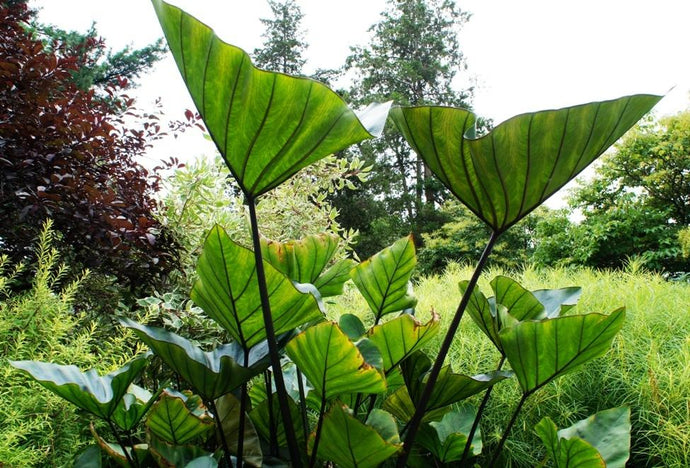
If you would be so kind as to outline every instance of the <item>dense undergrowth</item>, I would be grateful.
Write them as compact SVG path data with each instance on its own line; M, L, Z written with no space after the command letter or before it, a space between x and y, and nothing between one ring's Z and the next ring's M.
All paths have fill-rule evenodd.
M567 375L545 387L526 404L516 425L525 430L514 431L506 446L506 466L532 467L539 465L545 456L543 448L532 428L545 416L550 416L559 427L564 427L600 410L628 404L632 411L632 439L630 467L690 467L690 334L690 283L669 282L657 274L645 271L632 262L625 270L601 271L589 269L527 269L509 274L530 290L577 285L582 287L583 293L578 305L574 310L578 313L610 311L622 306L627 308L626 323L608 355L585 366L581 371ZM415 286L415 293L420 300L416 308L419 318L426 319L432 310L441 315L443 325L455 310L459 296L458 283L471 275L472 268L451 264L443 275L420 278ZM449 357L454 369L463 369L470 375L494 367L501 357L467 316L463 322ZM507 381L496 386L482 428L486 443L497 443L520 394L517 382ZM479 286L487 296L492 294L488 282L496 276L507 272L495 269L484 274ZM356 304L357 296L348 294L349 303L336 306L339 313L352 309L365 311L365 305Z
M566 285L581 285L584 293L576 310L583 312L609 311L623 305L628 309L626 324L608 355L587 365L583 371L568 375L546 387L527 404L518 421L519 431L515 431L506 446L506 465L524 467L540 465L544 457L542 446L531 428L544 416L550 416L561 428L598 411L615 406L628 405L632 408L632 445L630 466L649 466L682 467L690 464L690 284L666 281L659 275L644 271L632 263L627 269L618 271L598 271L587 269L529 269L510 273L529 289L550 288ZM66 280L66 268L60 265L55 252L50 246L51 234L46 230L40 240L33 287L24 293L3 296L0 306L0 339L3 355L11 359L37 359L76 364L82 368L95 367L102 372L111 370L133 354L122 337L109 332L113 340L95 343L93 336L102 336L105 325L96 325L73 313L72 303L79 294L81 278L71 282ZM41 391L24 376L13 370L4 361L0 367L0 417L4 422L0 430L0 460L4 466L69 466L75 454L90 439L84 417L57 396ZM457 284L471 274L470 268L451 265L443 275L418 278L414 290L420 302L416 308L419 319L426 319L434 311L447 321L455 309L459 294ZM449 358L455 369L475 373L495 366L500 356L469 319L464 319ZM509 381L496 386L482 429L486 444L497 444L520 390L515 382ZM367 310L359 295L347 293L329 306L332 316ZM504 271L492 270L484 275L479 287L490 295L489 280ZM2 278L5 283L11 280L13 266L5 263Z

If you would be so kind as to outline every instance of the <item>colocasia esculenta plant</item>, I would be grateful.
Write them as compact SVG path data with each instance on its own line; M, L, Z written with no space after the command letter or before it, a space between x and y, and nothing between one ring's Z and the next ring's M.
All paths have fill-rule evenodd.
M127 466L340 466L345 467L457 465L495 466L517 415L528 398L560 376L605 353L624 322L625 312L577 314L571 311L580 294L580 288L528 291L510 278L498 276L491 283L494 295L486 298L475 285L497 239L597 158L659 101L660 96L640 95L515 116L477 139L474 133L476 117L468 110L435 106L391 108L390 103L372 105L355 113L334 92L316 81L256 69L245 52L220 40L211 29L183 11L160 0L152 1L176 63L212 138L243 193L250 214L253 250L237 244L219 226L211 227L199 259L191 299L227 331L228 343L207 351L166 330L129 321L122 322L179 376L179 386L148 391L134 384L147 361L145 356L106 376L68 366L26 361L12 363L48 388L107 423L116 442L108 442L92 428L96 443L80 456L76 466L102 466L103 458ZM438 315L423 324L414 318L415 298L409 284L416 261L412 238L403 238L359 265L351 260L332 261L338 239L328 234L282 243L261 239L255 208L257 200L306 166L348 146L380 134L388 116L441 182L493 231L472 277L458 286L459 304L434 358L423 350L441 331ZM535 429L557 467L624 466L629 454L630 422L628 408L613 408L560 431L546 418ZM501 357L497 368L473 377L456 372L445 361L465 311L493 344ZM493 385L515 379L523 393L500 442L484 450L479 425ZM337 323L324 319L324 297L340 295L345 281L351 280L369 305L368 317L346 313ZM479 393L485 394L478 408L459 403Z

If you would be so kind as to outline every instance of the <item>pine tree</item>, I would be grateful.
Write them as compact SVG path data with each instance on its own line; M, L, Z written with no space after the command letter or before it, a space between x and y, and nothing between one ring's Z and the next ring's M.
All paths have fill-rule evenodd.
M305 61L303 54L307 47L304 37L304 33L301 27L301 22L303 15L299 6L292 0L268 0L274 19L261 19L266 31L261 35L264 39L263 47L254 50L254 61L257 66L266 69L296 75L301 74Z
M467 68L458 37L459 31L471 16L449 0L389 0L379 22L372 27L373 37L368 47L354 47L344 69L356 77L349 96L359 105L392 99L399 105L437 104L469 107L472 99L472 89L457 91L453 85L456 76ZM348 227L359 229L362 237L358 249L360 255L369 255L396 238L411 232L419 234L437 229L446 219L437 210L446 197L445 189L433 178L421 159L416 156L395 129L389 126L383 138L360 148L367 162L374 165L373 177L363 188L366 194L340 193L334 200L341 212L341 222ZM369 212L364 225L359 213L365 205Z

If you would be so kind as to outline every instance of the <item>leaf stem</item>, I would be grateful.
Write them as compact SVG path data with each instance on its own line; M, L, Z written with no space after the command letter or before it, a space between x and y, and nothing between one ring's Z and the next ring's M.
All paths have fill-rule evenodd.
M464 466L469 456L473 438L479 425L481 418L490 398L493 387L493 385L486 390L482 401L479 407L471 429L469 433L467 442L466 443L461 461L461 466ZM506 357L502 356L497 366L496 371L500 371L505 363Z
M309 466L312 468L316 467L318 447L320 440L324 418L325 417L326 405L327 401L324 393L322 397L321 405L319 413L319 417L316 429L315 435L314 444L312 448L312 453Z
M278 456L278 427L275 421L275 418L273 405L273 401L272 380L270 376L270 371L266 370L264 373L264 380L267 394L269 423L269 451L272 456Z
M126 445L122 439L117 429L113 423L110 419L105 419L108 424L111 432L114 436L121 447L123 451L125 457L130 466L135 467L139 467L138 459L132 457L128 451ZM132 445L132 455L134 455L134 448Z
M516 421L518 415L522 408L530 393L523 393L522 397L519 402L506 428L498 445L493 454L491 461L487 467L491 468L494 466L498 459L512 427Z
M245 194L246 201L249 211L258 285L260 294L264 323L269 351L269 355L281 414L283 421L288 447L290 454L292 465L298 468L302 465L295 433L288 404L288 396L281 367L279 351L277 345L276 336L272 318L261 249L258 223L254 198Z
M402 454L398 459L396 467L401 468L405 468L418 430L420 426L422 419L446 357L449 351L455 335L468 304L473 290L477 283L483 269L501 232L492 231L491 236L481 256L470 280L466 291L463 295L445 336L437 357L430 372L425 386L421 396L417 404L415 412L408 425Z
M298 389L300 397L300 410L303 428L303 432L305 437L305 444L308 439L308 433L309 435L308 427L307 411L306 404L307 404L306 397L303 380L302 373L297 366L295 366L298 383ZM308 447L305 447L305 454L308 450Z
M207 402L207 404L214 416L218 432L218 436L220 437L223 448L224 453L223 458L228 468L230 468L234 465L232 463L230 450L226 439L220 416L214 401L212 399Z

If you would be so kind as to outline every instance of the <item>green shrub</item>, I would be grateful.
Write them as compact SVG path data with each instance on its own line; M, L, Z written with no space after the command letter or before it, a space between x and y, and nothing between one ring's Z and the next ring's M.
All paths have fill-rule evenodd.
M70 282L67 266L59 263L57 252L52 246L54 236L49 221L44 226L37 243L37 257L31 289L20 293L12 293L10 288L12 280L19 267L10 265L6 258L0 259L0 291L4 295L0 301L0 353L3 357L0 365L0 465L15 466L69 466L75 454L90 437L88 427L69 403L58 397L38 390L36 384L8 364L8 359L15 360L34 359L109 369L125 358L122 336L96 344L92 338L96 326L84 321L82 315L75 315L72 306L81 284L87 276L87 271Z
M529 269L514 275L526 288L533 289L580 284L584 293L577 307L578 313L607 311L624 304L627 310L626 323L609 354L585 366L582 372L567 375L545 387L527 403L517 424L526 430L516 431L506 444L509 466L531 467L538 465L544 457L543 448L532 429L543 416L550 416L560 428L605 408L629 405L632 411L632 442L630 466L650 466L681 467L690 466L690 417L688 406L690 399L690 284L666 281L659 275L637 269L634 264L623 270L596 271L591 269ZM420 300L417 309L421 314L432 310L448 318L456 306L449 291L457 290L458 282L469 277L472 269L451 264L444 275L423 277L414 288ZM450 356L454 367L467 369L469 374L495 366L500 356L468 317L464 320ZM515 381L495 387L483 427L487 444L499 438L520 393ZM486 273L480 289L490 292L487 279L503 272L495 270ZM361 309L355 301L341 307Z

